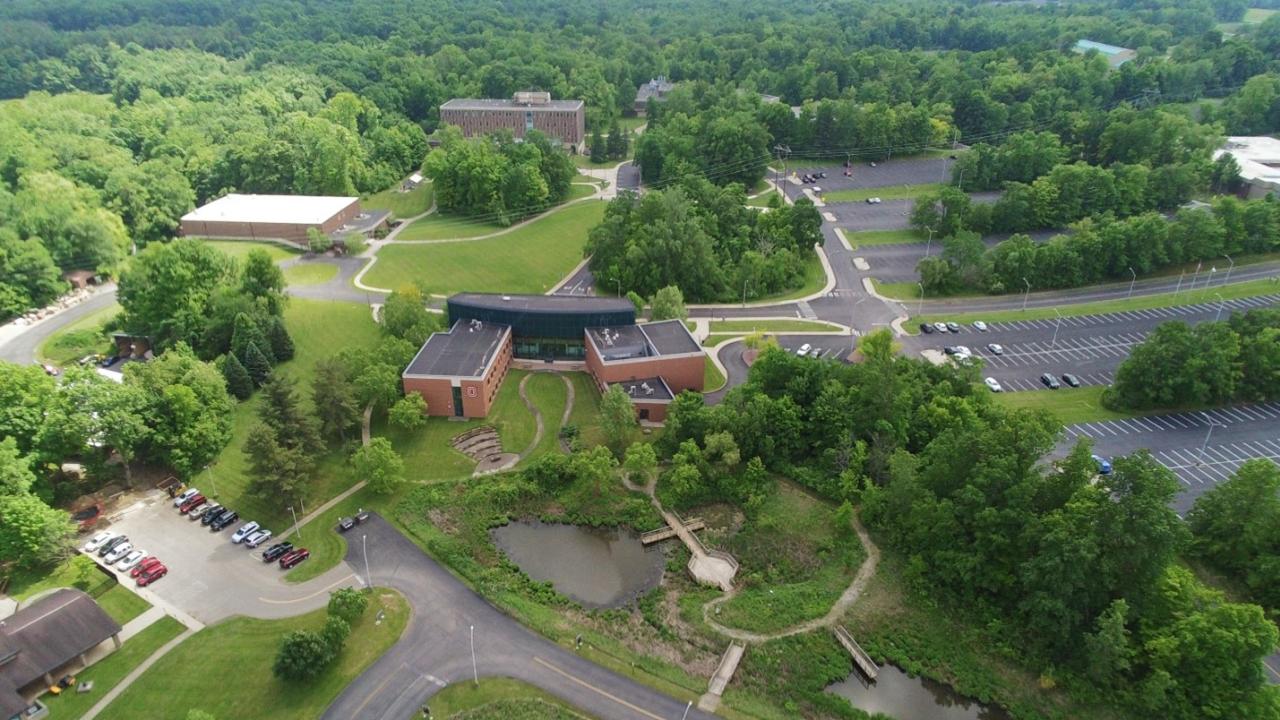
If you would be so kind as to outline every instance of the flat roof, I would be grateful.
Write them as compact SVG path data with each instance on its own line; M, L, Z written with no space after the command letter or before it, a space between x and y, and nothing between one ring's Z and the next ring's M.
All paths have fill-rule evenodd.
M521 103L511 99L492 99L454 98L439 106L441 110L521 110L542 111L560 111L577 110L584 106L584 100L551 100L540 102Z
M586 329L587 333L602 359L607 361L649 357L655 354L651 349L649 341L638 325L623 325L614 327L595 327Z
M341 212L358 199L354 197L238 194L232 193L211 202L184 215L181 219L185 221L216 222L245 222L319 225Z
M1132 52L1131 49L1090 40L1082 39L1075 44L1075 49L1080 51L1095 50L1104 55L1111 56L1119 54L1123 52Z
M558 295L511 295L484 293L459 293L450 297L449 301L477 307L536 312L571 313L583 313L629 311L634 312L634 306L631 301L624 298Z
M504 324L459 320L446 332L433 333L404 371L401 377L447 377L476 378L483 377L510 331L510 326Z
M1235 159L1240 169L1241 178L1253 182L1261 181L1272 183L1280 183L1280 139L1267 136L1233 136L1227 138L1226 144L1212 155L1215 160L1225 153L1230 153Z
M681 320L669 320L647 323L639 326L659 355L670 355L702 352L701 346L688 330Z
M610 386L619 386L632 397L633 401L658 402L670 402L675 396L662 377L651 377L632 380L609 383Z

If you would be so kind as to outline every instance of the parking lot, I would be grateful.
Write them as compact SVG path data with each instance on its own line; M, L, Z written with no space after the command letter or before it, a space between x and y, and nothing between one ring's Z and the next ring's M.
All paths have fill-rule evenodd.
M843 175L842 158L836 158L834 166L827 164L820 166L806 163L804 159L793 160L787 164L788 175L794 172L797 176L825 171L827 177L819 180L818 184L827 190L859 189L947 182L951 175L952 160L948 156L936 157L910 157L896 160L876 161L874 168L866 159L851 158L852 177Z
M274 563L262 563L261 554L273 541L269 541L254 551L231 542L231 535L238 527L252 518L244 519L217 533L179 513L165 493L155 489L114 517L106 529L128 536L133 546L159 558L168 567L168 574L148 587L157 596L206 624L237 614L263 618L287 617L324 606L329 588L359 583L345 562L311 582L295 584L283 581L284 572ZM320 532L322 528L307 526L302 532ZM122 581L132 587L134 583L125 572Z
M802 345L809 344L812 348L807 355L814 358L824 359L845 360L853 351L853 338L847 335L777 335L775 337L781 347L794 354Z
M918 264L927 254L937 256L942 252L942 242L936 237L931 246L927 243L902 243L878 245L871 245L856 248L855 253L865 259L870 267L872 276L883 282L895 283L900 282L919 282L919 275L916 269ZM1035 242L1043 242L1063 231L1045 230L1027 233ZM1007 234L984 236L984 244L991 247L1008 238ZM857 243L857 237L848 237L851 243Z

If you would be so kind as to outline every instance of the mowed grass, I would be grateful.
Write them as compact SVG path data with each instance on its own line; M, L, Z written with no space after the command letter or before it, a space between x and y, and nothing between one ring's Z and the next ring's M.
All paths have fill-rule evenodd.
M301 249L297 249L271 242L262 242L246 240L241 241L233 240L205 240L207 244L232 257L240 261L252 251L256 249L266 251L275 262L291 258L301 254Z
M486 678L477 683L453 683L432 697L429 703L433 716L445 720L566 720L588 719L592 717L564 703L554 696L526 683L508 678Z
M413 222L396 237L396 241L423 240L441 240L459 238L471 238L501 231L505 228L497 223L478 221L455 215L442 213L437 211Z
M537 407L543 418L544 430L543 435L534 449L522 462L527 462L532 459L557 450L558 446L558 435L567 400L568 391L565 383L558 373L532 372L526 386L526 393L533 404Z
M123 625L147 611L151 606L149 602L133 592L122 584L118 584L95 598L104 611L119 623Z
M725 377L709 356L705 358L704 373L704 392L714 391L720 388L726 381Z
M577 426L582 442L589 447L604 443L603 432L599 422L601 394L592 377L584 371L566 374L574 388L574 403L570 416L570 424Z
M873 197L878 197L885 201L892 200L913 199L923 195L935 192L941 189L943 185L939 183L928 183L924 184L890 186L873 188L862 188L830 191L822 193L823 200L828 203L838 203L861 202Z
M1058 305L1062 317L1068 317L1181 306L1217 302L1220 295L1223 300L1228 300L1280 293L1280 278L1265 278L1188 292L1151 294L1127 299ZM1005 322L1023 320L1055 319L1054 307L979 313L933 313L911 318L914 323L925 322L950 321L969 323L975 320L990 322Z
M1105 420L1113 420L1135 417L1141 413L1119 412L1102 407L1101 398L1106 386L1089 386L1078 388L1071 388L1064 385L1061 389L996 393L992 395L995 402L1009 409L1040 409L1047 410L1065 425Z
M839 331L837 327L828 323L794 319L767 319L763 320L742 320L710 321L709 326L710 333L723 333L780 332L824 332Z
M419 281L435 294L450 294L461 291L525 293L544 293L580 262L588 231L603 218L605 203L588 201L556 211L525 226L496 237L475 241L421 245L389 244L379 251L377 262L364 277L364 283L374 286L392 288Z
M770 203L773 198L778 197L777 190L770 189L752 198L748 198L747 203L747 207L764 208L770 207Z
M1242 21L1246 24L1260 24L1279 12L1280 10L1259 8L1250 8L1245 11Z
M294 286L322 284L331 280L338 274L338 266L330 264L316 262L318 263L304 263L292 265L283 269L284 277L287 285Z
M400 192L398 183L394 186L378 193L361 198L361 208L367 210L389 210L394 218L402 219L417 216L427 211L431 206L434 199L434 190L431 181L425 181L409 192Z
M166 615L123 643L122 647L87 669L76 674L77 682L93 682L93 688L90 692L80 693L70 690L58 696L45 695L42 699L48 707L52 718L65 719L79 718L100 700L130 672L158 649L183 632L185 626Z
M64 327L41 343L37 350L38 357L43 361L62 366L69 365L88 355L108 352L113 346L103 327L122 311L120 304L113 304Z
M291 298L283 317L295 344L295 358L277 367L277 371L295 380L295 386L305 408L310 409L315 364L344 347L373 345L379 339L381 331L373 321L368 308L361 304L317 301ZM258 422L256 414L260 394L238 404L234 412L232 439L207 470L191 478L189 482L228 507L236 509L242 517L255 520L279 532L292 523L286 504L250 496L247 491L250 479L247 462L243 450L244 444ZM307 498L307 506L317 506L355 483L345 454L335 445L319 456Z
M407 624L409 609L403 597L393 591L376 587L367 612L351 626L351 633L342 652L319 676L307 682L284 682L274 677L271 668L281 640L289 632L302 629L319 630L325 622L325 609L286 619L272 621L236 617L204 629L165 655L98 716L104 720L183 720L190 709L201 709L218 718L254 717L275 720L312 720L318 717L343 688L396 642ZM379 609L386 612L382 624L374 624Z
M926 236L914 230L907 229L905 230L877 230L853 232L845 231L845 237L853 248L861 247L894 244L906 244L922 242L927 240Z

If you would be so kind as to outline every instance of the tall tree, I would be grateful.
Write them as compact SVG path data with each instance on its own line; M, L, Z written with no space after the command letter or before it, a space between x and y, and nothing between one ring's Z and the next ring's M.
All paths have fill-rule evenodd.
M389 440L381 437L371 439L370 444L364 445L353 454L351 462L357 476L366 481L372 491L381 494L390 494L404 483L404 464L399 454L393 449Z
M320 425L320 431L327 437L334 437L345 441L349 432L359 424L360 410L346 364L341 358L334 356L316 363L312 389L313 402Z
M601 423L607 445L618 455L622 452L637 425L636 412L630 396L618 385L611 385L600 401Z
M235 355L230 353L223 357L222 372L229 393L240 400L246 400L251 396L254 388L254 382L245 367Z
M655 321L674 319L685 320L688 316L688 312L685 306L683 295L677 286L667 286L658 290L650 300L651 312L651 319Z

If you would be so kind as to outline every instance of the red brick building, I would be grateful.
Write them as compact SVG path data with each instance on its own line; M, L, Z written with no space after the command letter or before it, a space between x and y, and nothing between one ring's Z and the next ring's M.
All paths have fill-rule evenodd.
M401 375L405 393L419 392L426 401L429 415L474 418L487 415L508 372L512 357L512 336L510 326L476 321L457 320L448 332L433 333Z
M585 134L584 102L580 100L552 100L547 92L518 92L510 99L452 99L440 106L441 123L458 126L466 137L484 136L500 130L510 130L516 138L523 138L526 132L535 129L564 144L572 152L582 151Z
M660 422L665 420L667 407L677 394L685 390L702 391L706 359L702 348L679 319L613 328L587 328L586 367L603 392L611 385L620 385L631 397L641 420Z

